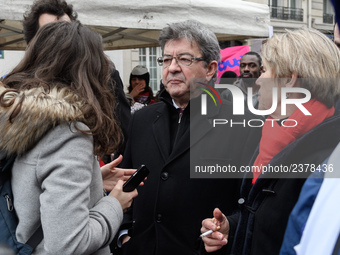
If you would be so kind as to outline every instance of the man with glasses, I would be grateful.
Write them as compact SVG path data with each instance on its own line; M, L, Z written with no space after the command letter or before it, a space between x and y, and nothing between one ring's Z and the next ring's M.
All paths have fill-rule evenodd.
M201 114L201 96L197 91L207 90L215 78L220 57L220 48L215 34L200 23L195 21L187 21L172 24L162 29L159 40L162 51L162 57L158 59L158 63L163 67L163 73L162 80L165 88L160 95L161 102L146 107L135 113L131 119L127 143L122 166L136 168L143 163L151 170L143 187L138 188L139 196L134 202L132 210L125 214L125 223L121 229L131 227L131 231L124 235L124 230L121 231L119 240L123 242L122 249L124 254L166 255L183 254L196 254L201 242L199 238L202 220L211 214L211 210L218 206L222 206L226 212L231 213L239 208L237 204L240 179L210 179L204 174L199 178L190 178L190 157L201 162L212 161L216 166L216 158L221 166L231 165L239 168L242 164L246 166L258 142L261 129L245 127L240 123L246 122L251 118L259 118L248 114L244 116L232 116L232 103L214 105L206 116ZM212 119L233 119L239 123L232 127L229 125L213 128ZM194 89L197 84L201 84L203 89Z

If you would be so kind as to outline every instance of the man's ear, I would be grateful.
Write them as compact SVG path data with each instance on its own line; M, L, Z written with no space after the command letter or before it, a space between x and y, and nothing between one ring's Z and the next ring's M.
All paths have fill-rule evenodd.
M290 80L289 78L287 82L286 84L286 87L299 87L298 82L298 74L294 73L293 73Z
M217 70L218 66L218 62L214 60L215 61L212 61L209 63L207 68L206 79L209 80L213 77Z

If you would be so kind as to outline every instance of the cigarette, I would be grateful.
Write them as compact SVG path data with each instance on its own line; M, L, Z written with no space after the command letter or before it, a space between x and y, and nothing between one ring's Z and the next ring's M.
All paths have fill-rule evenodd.
M205 232L200 235L200 238L202 238L211 234L212 232L213 234L213 230L209 230Z

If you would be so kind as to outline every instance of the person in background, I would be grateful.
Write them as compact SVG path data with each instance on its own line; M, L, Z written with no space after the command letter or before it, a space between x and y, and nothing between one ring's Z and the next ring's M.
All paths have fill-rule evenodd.
M221 79L226 78L234 79L232 83L233 84L237 79L237 74L235 72L231 71L226 71L222 74Z
M161 78L160 83L159 90L157 92L155 96L155 102L157 102L161 101L159 98L159 96L165 88L164 89L164 85Z
M220 82L218 83L223 84L234 84L236 82L237 78L238 78L236 73L232 71L225 71L220 78ZM222 93L226 90L224 88L222 89L215 89L221 93ZM230 97L229 101L231 99Z
M71 4L69 4L64 0L36 0L27 12L24 14L23 27L24 39L28 45L40 27L51 22L62 21L76 21L78 17ZM122 82L118 71L115 67L113 62L111 60L110 67L110 72L112 83L110 83L110 89L115 96L117 103L115 111L119 125L123 133L123 138L121 144L117 149L117 150L112 158L111 155L106 155L102 157L104 163L108 163L123 153L127 137L127 132L129 121L131 117L130 106L126 99Z
M257 109L258 107L258 94L259 86L255 82L261 74L262 58L258 53L254 52L246 52L242 57L240 61L240 68L239 66L240 74L239 79L233 84L239 88L243 91L246 107L247 105L247 100L248 88L252 88L252 100L254 108ZM227 89L222 92L221 97L226 100L232 101L232 93Z
M136 65L138 66L134 67L130 75L128 91L129 91L128 95L130 98L131 104L130 102L131 107L136 103L138 103L146 106L147 105L153 104L155 102L152 89L150 88L149 83L150 79L150 75L147 68L145 66L141 65Z
M108 196L104 197L102 179L97 156L115 151L121 139L121 131L114 117L115 100L109 88L110 76L110 62L103 52L101 36L77 22L53 22L42 26L29 44L22 61L4 78L0 87L0 128L2 136L0 143L1 158L17 155L12 168L12 189L18 221L16 236L19 242L25 243L33 232L41 225L44 237L33 254L110 254L109 244L117 231L123 218L123 213L131 204L133 198L137 196L137 190L125 194L122 190L123 181L119 180Z
M205 232L210 229L214 231L211 235L203 238L207 252L217 251L226 245L230 236L234 238L232 245L232 254L279 254L290 213L298 199L301 189L307 176L321 165L334 149L340 140L340 117L339 112L335 111L334 106L340 95L340 52L333 42L323 34L313 29L302 29L294 31L288 31L283 34L276 34L262 45L263 69L261 76L256 82L259 87L259 110L269 109L275 103L277 107L269 116L262 129L262 135L259 147L250 163L254 172L247 174L243 180L239 202L241 209L241 213L225 217L219 209L215 209L213 213L214 218L203 220L201 232ZM303 87L311 93L311 99L307 102L301 104L311 115L301 111L295 104L287 104L285 113L281 112L281 100L282 88L290 90L282 98L301 100L305 97L304 93L300 93L295 90ZM264 166L268 169L279 168L293 169L296 165L296 171L266 172ZM278 88L277 100L273 99L273 88ZM295 125L288 124L291 120ZM298 52L300 58L295 58ZM316 66L315 63L324 63Z
M247 112L242 116L233 116L231 103L215 105L210 96L207 101L208 115L201 115L201 89L191 89L190 85L207 84L212 87L217 74L218 61L220 60L220 47L215 34L200 22L188 20L183 22L172 23L162 29L159 40L163 55L157 60L163 69L162 81L165 88L160 94L161 102L155 103L138 111L132 116L129 137L123 159L122 167L137 167L143 163L151 170L147 178L148 184L139 191L139 195L134 201L132 209L126 213L120 234L123 254L148 255L171 255L176 254L197 255L201 242L199 238L201 222L211 210L227 199L223 207L226 212L231 214L238 209L237 202L240 180L234 179L227 173L222 179L204 178L205 174L199 178L191 178L191 164L216 164L216 159L220 165L226 166L230 165L238 169L242 166L247 164L258 143L261 129L240 125L232 126L228 125L220 128L214 128L210 118L227 118L239 123L257 117ZM191 162L191 156L197 154L195 161Z

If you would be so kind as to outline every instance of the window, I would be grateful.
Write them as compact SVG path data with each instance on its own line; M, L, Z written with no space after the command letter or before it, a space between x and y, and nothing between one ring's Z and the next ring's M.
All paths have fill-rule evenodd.
M280 0L268 0L268 3L270 7L271 14L271 18L279 19L284 20L290 20L303 21L303 12L301 0L290 0L286 1Z
M331 0L323 0L323 23L332 24L333 24L333 18L334 14L333 7L330 1Z
M302 8L302 5L301 0L290 0L289 5L290 8Z
M290 0L289 3L288 13L289 17L288 19L299 21L303 21L303 12L301 0Z
M158 65L157 61L156 61L159 56L161 56L161 52L160 47L152 47L148 48L140 48L139 51L139 61L141 65L145 65L148 69L150 74L150 81L149 85L155 94L159 89L161 76L162 76L162 68Z

